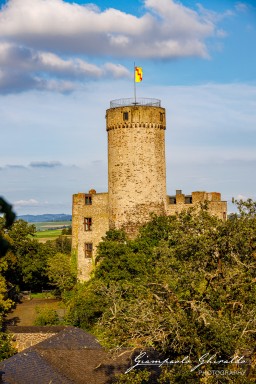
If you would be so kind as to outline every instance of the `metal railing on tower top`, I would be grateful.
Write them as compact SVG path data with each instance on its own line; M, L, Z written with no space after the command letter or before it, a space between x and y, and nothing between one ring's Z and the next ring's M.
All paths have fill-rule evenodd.
M161 107L161 100L157 99L149 98L124 98L122 99L118 99L110 101L110 108L113 108L127 106L150 106Z

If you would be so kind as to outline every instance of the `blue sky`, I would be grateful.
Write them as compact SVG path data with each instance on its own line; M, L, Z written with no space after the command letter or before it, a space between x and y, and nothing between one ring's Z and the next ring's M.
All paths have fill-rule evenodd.
M93 188L100 192L107 191L107 137L105 129L105 112L111 99L133 97L133 63L143 67L144 75L143 81L137 87L137 96L159 98L167 112L166 149L167 171L167 192L172 195L176 189L181 189L187 194L195 190L220 191L223 199L229 201L229 211L233 210L231 198L256 198L255 168L256 164L256 5L255 1L166 0L106 1L22 0L0 1L0 194L13 204L17 213L71 213L72 194Z

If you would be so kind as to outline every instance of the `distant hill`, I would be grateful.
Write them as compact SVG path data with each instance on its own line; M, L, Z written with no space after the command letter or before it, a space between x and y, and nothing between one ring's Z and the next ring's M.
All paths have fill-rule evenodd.
M72 219L72 215L66 214L44 214L40 215L23 215L17 216L17 219L21 219L25 221L30 223L41 222L52 222L67 221L71 221Z

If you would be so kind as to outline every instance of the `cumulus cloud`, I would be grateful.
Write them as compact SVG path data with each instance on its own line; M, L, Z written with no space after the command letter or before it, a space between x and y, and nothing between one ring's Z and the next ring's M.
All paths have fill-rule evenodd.
M221 13L219 13L215 11L210 10L204 7L202 4L198 3L197 6L198 9L202 19L204 19L208 22L210 22L217 26L217 23L224 19L228 17L234 16L234 11L233 11L229 9ZM217 36L218 34L218 28L217 30Z
M130 73L124 66L111 63L107 63L101 66L97 66L79 58L64 59L56 54L49 52L37 51L34 49L5 42L0 42L0 92L4 93L9 91L13 91L17 92L32 88L43 90L53 90L61 92L68 92L78 88L76 82L87 79L97 79L107 77L119 78L120 77L129 77Z
M17 92L21 92L28 89L36 89L38 88L36 79L22 72L23 71L14 72L7 70L4 71L0 69L0 93L2 94L6 94L14 92L17 93Z
M70 53L80 53L92 55L109 55L117 57L170 58L193 56L208 57L205 39L215 34L216 26L207 14L194 11L173 0L145 0L145 13L140 17L125 13L115 9L111 9L101 12L97 7L67 3L62 0L9 0L0 15L0 35L6 39L42 50Z
M221 38L225 37L225 32L217 27L219 20L229 14L220 15L199 6L197 11L184 6L175 0L144 0L144 14L140 17L111 8L103 11L93 4L80 5L76 3L68 3L63 0L8 0L0 10L0 93L20 92L30 89L46 90L62 92L69 92L79 88L83 82L105 78L122 78L131 76L127 68L120 64L108 60L116 61L121 58L166 59L184 58L194 56L204 58L208 58L207 38L212 37ZM107 62L96 66L95 59L104 61L107 57Z
M14 205L17 207L34 206L38 206L39 204L39 202L35 199L30 199L26 200L19 200L14 202Z

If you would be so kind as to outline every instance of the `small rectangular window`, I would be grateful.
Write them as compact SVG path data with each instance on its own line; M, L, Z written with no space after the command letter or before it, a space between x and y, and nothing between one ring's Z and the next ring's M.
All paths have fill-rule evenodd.
M160 121L163 122L164 120L164 113L160 113Z
M90 195L85 195L85 205L91 205L92 203L92 196Z
M91 243L85 243L85 257L88 258L92 258L93 244Z
M185 204L192 204L192 196L185 196Z
M176 204L176 197L172 196L170 196L169 201L170 204Z
M87 231L91 231L92 229L92 218L84 218L84 230Z
M127 112L123 112L123 120L126 121L129 119L129 113Z

